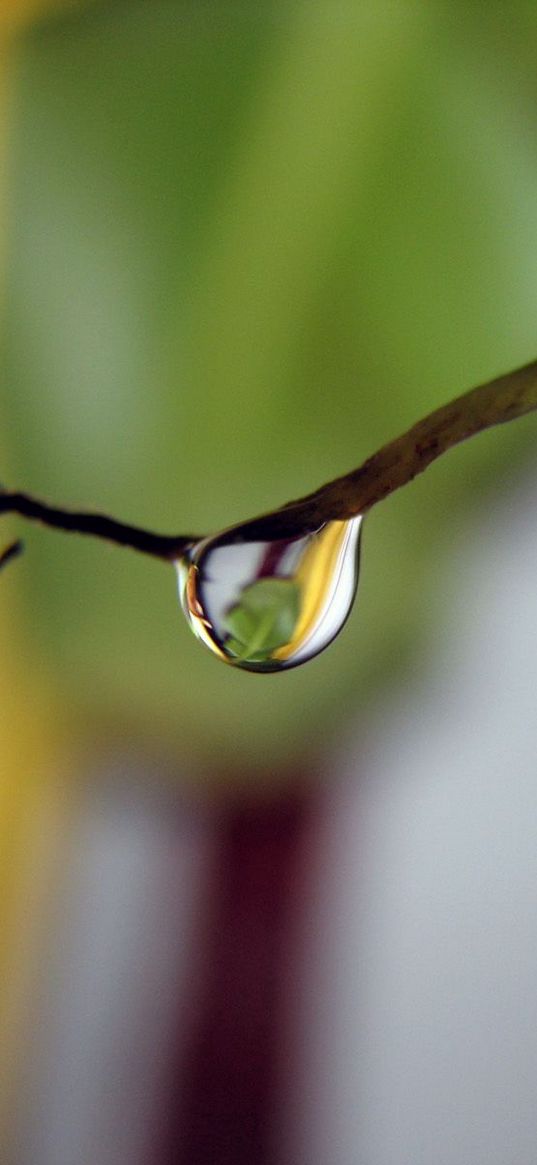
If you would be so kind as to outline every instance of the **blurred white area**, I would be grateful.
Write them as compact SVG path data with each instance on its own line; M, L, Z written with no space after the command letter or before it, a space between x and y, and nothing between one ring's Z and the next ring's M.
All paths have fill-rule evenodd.
M185 809L173 788L164 789L161 774L142 767L140 761L131 757L106 765L106 772L94 772L75 832L75 851L69 855L68 883L55 922L50 963L39 972L46 991L37 1008L42 1020L35 1033L33 1060L22 1099L15 1160L18 1165L142 1165L147 1159L159 1127L176 1030L189 1030L184 1010L196 997L197 906L204 889L211 855L206 833L194 814Z
M537 715L537 477L521 483L516 493L492 504L478 532L470 525L453 550L452 610L420 680L377 708L368 732L351 733L327 764L335 776L324 789L305 913L297 920L296 961L287 968L289 1042L288 1073L282 1084L279 1125L280 1165L534 1165L537 1155ZM95 778L77 829L68 887L56 925L52 963L41 970L46 989L21 1111L16 1165L143 1165L150 1157L166 1093L174 1033L188 1030L195 988L204 895L210 876L214 840L207 818L188 813L174 791L127 758Z
M520 482L516 495L493 502L480 533L468 528L464 541L453 548L457 572L448 632L419 684L378 710L369 736L347 740L338 760L341 780L325 790L317 874L303 925L301 967L291 1013L296 1058L287 1088L294 1097L285 1122L285 1165L534 1165L537 1155L537 481Z

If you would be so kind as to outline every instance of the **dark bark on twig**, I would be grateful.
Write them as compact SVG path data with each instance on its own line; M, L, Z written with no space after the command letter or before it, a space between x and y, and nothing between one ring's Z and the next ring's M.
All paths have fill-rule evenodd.
M22 541L15 541L6 547L0 554L0 569L4 568L12 560L22 554L24 547Z
M113 542L118 545L128 547L155 557L168 560L178 556L186 546L198 540L196 535L171 536L161 535L139 527L129 525L105 515L97 513L72 511L51 506L23 492L11 492L3 490L0 493L0 513L13 513L62 531L89 535Z
M490 427L510 421L537 408L537 360L530 364L473 389L431 413L401 436L390 442L356 469L330 482L308 495L223 533L217 538L220 543L261 539L288 538L307 534L328 521L345 519L369 510L382 499L411 481L441 455L461 442ZM13 513L63 531L92 535L167 561L174 561L199 538L192 535L163 535L123 523L105 515L71 511L51 506L25 493L0 490L0 513ZM8 551L0 558L0 567L16 553Z

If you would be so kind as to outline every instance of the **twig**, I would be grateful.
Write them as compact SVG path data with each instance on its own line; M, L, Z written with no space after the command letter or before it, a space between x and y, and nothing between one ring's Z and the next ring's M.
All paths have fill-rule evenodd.
M347 518L366 512L384 498L410 482L440 456L458 444L486 429L515 419L537 409L537 360L529 364L469 391L426 416L405 433L387 444L355 470L326 484L314 492L290 503L281 509L248 523L240 530L250 538L256 535L288 537L317 528L326 521Z
M287 538L308 533L330 520L348 518L369 510L382 499L408 483L440 456L461 442L490 427L507 422L537 409L537 360L525 366L469 391L425 417L404 434L386 445L355 470L328 483L312 493L220 535L218 541L222 543L260 538ZM0 490L0 513L13 513L60 530L95 536L167 561L175 561L189 545L199 540L199 535L163 535L123 523L105 515L67 510L53 507L25 493ZM20 544L13 544L0 556L0 567L20 551Z
M165 536L118 521L108 516L97 513L72 511L51 506L25 493L0 490L0 513L13 513L62 531L89 535L110 541L118 545L125 546L161 559L169 560L180 555L186 546L199 539L195 536Z
M23 553L24 545L21 540L17 540L7 546L0 554L0 570L4 568L8 563Z

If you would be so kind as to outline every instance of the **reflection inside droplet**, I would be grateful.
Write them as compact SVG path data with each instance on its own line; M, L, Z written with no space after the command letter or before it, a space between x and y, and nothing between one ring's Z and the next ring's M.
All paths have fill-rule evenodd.
M337 635L350 612L357 586L360 532L363 518L359 515L346 521L335 520L304 536L266 541L241 539L241 526L197 543L177 562L180 597L188 621L195 634L220 658L233 665L253 671L269 672L283 670L305 662L323 650Z

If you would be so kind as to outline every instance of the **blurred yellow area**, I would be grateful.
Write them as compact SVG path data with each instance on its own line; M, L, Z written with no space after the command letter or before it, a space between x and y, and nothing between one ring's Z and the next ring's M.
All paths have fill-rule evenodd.
M18 594L16 572L7 571L1 580L0 627L0 1009L1 1021L0 1054L0 1126L13 1109L18 1082L18 1062L27 1047L32 1019L31 1004L39 960L39 950L45 940L46 912L50 910L51 887L56 873L54 857L65 829L68 801L68 785L60 773L67 771L66 748L51 677L28 667L28 655L23 632L23 619ZM9 173L9 119L18 35L33 19L66 6L59 0L4 0L0 10L0 261L2 265L1 296L3 303L5 291L3 274L6 230L6 183ZM8 475L8 453L3 446L0 451L3 477ZM7 523L2 528L2 539L10 537Z
M59 841L65 832L71 793L67 780L69 747L64 737L58 701L50 675L36 670L25 639L15 571L7 571L1 579L2 601L0 605L0 977L0 1123L12 1110L18 1083L18 1060L23 1056L31 1038L32 1004L41 951L46 938L47 919L57 873L56 856L60 851Z
M0 737L0 1013L2 1017L0 1044L0 1119L11 1111L18 1077L17 1058L23 1055L30 1032L34 980L39 964L39 949L46 936L46 915L50 908L50 895L55 874L55 855L58 851L58 839L65 827L69 788L64 775L68 772L66 742L62 739L61 720L50 677L36 674L28 665L28 655L21 630L22 620L17 595L17 579L2 576L2 601L0 605Z

